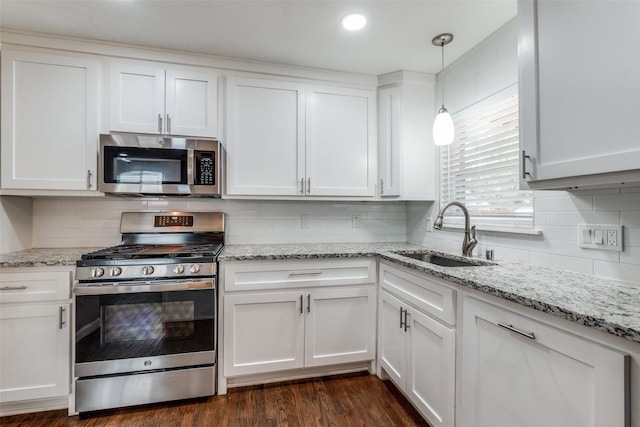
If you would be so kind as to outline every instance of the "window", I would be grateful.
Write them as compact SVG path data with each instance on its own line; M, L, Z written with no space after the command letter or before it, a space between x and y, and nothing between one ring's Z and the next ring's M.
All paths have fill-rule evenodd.
M475 225L488 227L533 228L533 192L519 190L519 143L517 86L513 85L453 115L456 132L454 141L451 145L440 148L440 193L442 205L455 200L463 203L468 209ZM463 224L464 218L461 209L451 207L445 214L447 224Z

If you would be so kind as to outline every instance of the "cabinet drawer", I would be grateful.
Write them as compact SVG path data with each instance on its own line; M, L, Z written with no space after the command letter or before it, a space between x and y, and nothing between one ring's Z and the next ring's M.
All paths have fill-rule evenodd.
M27 302L43 301L64 300L70 298L71 280L71 273L66 271L57 271L53 272L4 273L1 274L0 283L0 303Z
M367 284L375 284L375 260L348 260L326 259L328 260L298 261L262 261L258 262L246 261L227 263L221 265L225 291L235 291L316 286Z
M440 320L450 325L455 325L455 301L456 291L448 286L445 281L435 278L415 275L406 271L395 268L384 264L380 264L380 282L382 288L411 304L435 318Z

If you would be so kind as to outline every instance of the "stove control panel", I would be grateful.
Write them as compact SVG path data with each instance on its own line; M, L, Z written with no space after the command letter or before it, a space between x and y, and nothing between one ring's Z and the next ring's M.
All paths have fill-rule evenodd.
M145 280L171 278L174 277L184 279L191 277L208 277L215 276L217 268L215 263L210 263L209 262L186 264L180 263L129 265L124 264L117 266L110 265L78 266L76 269L76 279L80 282L108 282L132 280Z

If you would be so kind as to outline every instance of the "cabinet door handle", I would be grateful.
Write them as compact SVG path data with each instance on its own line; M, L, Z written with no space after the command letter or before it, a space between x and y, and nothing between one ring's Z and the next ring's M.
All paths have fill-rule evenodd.
M91 170L87 170L87 188L90 189L91 189L92 186L91 181L92 174Z
M301 293L300 298L300 313L302 316L303 312L303 296Z
M516 328L511 324L507 324L499 322L497 325L508 330L516 333L530 339L535 340L535 336L534 332L525 332Z
M166 115L166 119L167 133L170 134L171 132L171 119L169 114Z
M384 181L382 177L380 180L380 194L383 195L384 193Z
M307 180L307 194L310 194L311 184L310 185L311 180L309 177Z
M310 313L310 305L311 301L310 298L310 294L308 294L307 297L307 313Z
M532 156L526 155L526 150L522 150L521 163L522 161L522 179L526 179L528 177L526 176L531 177L531 175L530 173L526 171L526 164L525 162L528 158L530 161L531 157Z
M162 115L160 114L158 114L158 133L163 133L162 126L162 120L163 122Z
M300 194L304 195L304 178L300 178Z
M405 309L404 314L404 330L405 332L411 327L408 324L408 310Z
M66 308L62 307L59 307L59 329L62 329L63 327L66 323L63 319L64 312L66 311Z
M404 310L401 306L400 309L400 329L403 329L404 325L403 314Z
M27 286L23 285L24 286L5 286L1 288L0 289L1 290L23 290L27 289Z

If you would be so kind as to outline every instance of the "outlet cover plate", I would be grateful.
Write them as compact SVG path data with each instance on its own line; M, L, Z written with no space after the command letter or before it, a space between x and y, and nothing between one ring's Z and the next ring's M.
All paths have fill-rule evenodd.
M623 250L623 226L621 225L593 224L578 224L578 237L579 247L583 248L622 252ZM596 241L595 236L601 234L602 238L601 242ZM585 236L590 237L587 238L588 242L585 242Z

